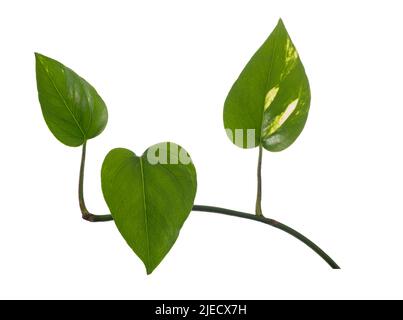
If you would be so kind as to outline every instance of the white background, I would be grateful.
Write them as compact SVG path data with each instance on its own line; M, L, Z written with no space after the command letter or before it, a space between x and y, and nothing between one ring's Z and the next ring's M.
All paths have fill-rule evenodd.
M403 133L402 118L403 25L401 1L237 1L231 0L171 1L22 1L14 0L0 3L0 106L1 110L0 207L0 298L211 298L281 299L287 298L403 298ZM198 171L197 203L221 206L251 212L255 203L257 150L241 150L227 140L222 121L223 102L232 84L248 60L274 28L279 17L283 19L305 66L312 89L311 111L304 132L290 148L280 153L265 152L263 161L263 206L265 214L292 226L314 240L340 264L342 271L333 271L310 249L287 234L260 223L207 213L191 213L173 249L151 276L147 276L141 262L125 243L113 223L93 224L81 220L77 199L77 182L81 149L65 147L55 139L45 125L37 98L34 63L35 50L59 60L91 82L107 103L110 116L108 126L102 135L89 142L85 190L88 207L96 213L108 213L100 188L100 168L105 154L113 147L127 147L140 154L151 144L168 140L178 142L190 152Z

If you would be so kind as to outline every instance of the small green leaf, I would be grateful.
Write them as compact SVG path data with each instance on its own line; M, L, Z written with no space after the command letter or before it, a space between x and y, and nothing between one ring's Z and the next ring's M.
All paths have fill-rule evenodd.
M291 145L297 138L303 129L308 115L310 100L310 92L309 83L298 53L281 19L280 19L275 29L248 63L231 89L226 99L224 107L224 125L232 142L241 147L246 148L261 146L270 151L281 151Z
M106 106L102 99L91 85L72 70L57 61L37 53L36 54L36 74L38 95L44 118L50 130L58 140L67 145L75 147L81 145L87 140L95 137L103 131L107 123L108 115Z
M106 157L103 163L101 176L103 194L118 229L128 244L145 265L148 275L152 272L160 263L176 241L180 230L192 209L197 187L196 174L195 168L185 149L173 143L166 142L149 147L140 158L131 151L123 148L113 149Z

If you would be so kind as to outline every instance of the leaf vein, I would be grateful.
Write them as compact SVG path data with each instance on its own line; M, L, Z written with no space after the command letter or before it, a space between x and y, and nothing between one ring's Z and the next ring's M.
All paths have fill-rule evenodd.
M82 134L84 139L86 139L86 135L80 125L78 121L70 108L62 95L58 89L56 85L46 69L43 65L42 61L39 58L39 63L42 68L50 81L52 84L57 93L60 97L63 102L63 103L71 115L73 119L78 127Z
M148 224L147 209L145 191L145 182L144 175L143 160L141 156L140 159L140 167L143 191L142 193L143 195L144 218L145 224L145 228L147 239L147 259L148 263L147 270L150 266L150 241L148 229Z

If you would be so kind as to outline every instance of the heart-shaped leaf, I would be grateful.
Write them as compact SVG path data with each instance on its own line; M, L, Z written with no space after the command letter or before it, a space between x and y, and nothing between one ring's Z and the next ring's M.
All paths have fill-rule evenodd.
M131 151L123 148L114 149L108 153L103 163L101 176L103 194L119 231L132 249L143 262L146 268L147 274L151 273L160 263L176 241L180 230L192 209L197 187L196 174L195 168L185 149L173 143L166 142L149 147L140 158Z
M57 61L37 53L36 54L36 74L38 94L44 118L50 130L59 141L69 146L80 146L87 140L95 137L103 131L107 123L108 115L106 106L102 99L91 85L72 70Z
M310 90L307 77L298 53L281 19L280 19L275 29L248 63L231 89L226 99L224 109L224 125L232 142L241 147L246 148L261 146L270 151L280 151L291 145L303 130L308 114L310 102Z

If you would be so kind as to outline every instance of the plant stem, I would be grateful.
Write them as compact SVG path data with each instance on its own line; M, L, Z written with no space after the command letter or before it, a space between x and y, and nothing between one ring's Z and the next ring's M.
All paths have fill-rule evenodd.
M297 231L290 227L284 224L273 219L266 218L262 216L258 216L251 214L223 208L210 206L198 205L194 205L192 211L199 211L217 213L247 219L256 221L267 224L273 227L281 230L291 235L301 241L309 247L321 257L334 269L340 269L340 267L318 246L306 237Z
M261 203L262 193L262 180L261 176L262 164L262 147L263 146L259 145L259 154L258 158L257 175L257 194L255 211L256 215L261 217L263 216Z
M99 222L112 221L113 219L111 215L95 215L89 212L86 206L84 198L84 193L83 189L84 181L85 161L86 155L86 147L87 141L85 141L82 148L82 153L80 169L79 180L78 197L79 195L79 204L83 219L88 221L91 222Z
M218 207L201 205L193 205L192 211L216 213L237 217L256 221L267 224L273 227L281 230L291 235L301 241L309 247L321 257L334 269L340 269L338 265L321 249L316 244L297 231L275 220L263 217L262 215L256 215ZM91 222L102 222L113 221L112 215L95 215L89 212L85 205L83 188L84 182L84 175L86 151L86 142L85 142L82 149L82 153L79 182L79 202L83 220ZM259 157L261 163L261 153ZM259 198L259 191L258 193L258 200Z

